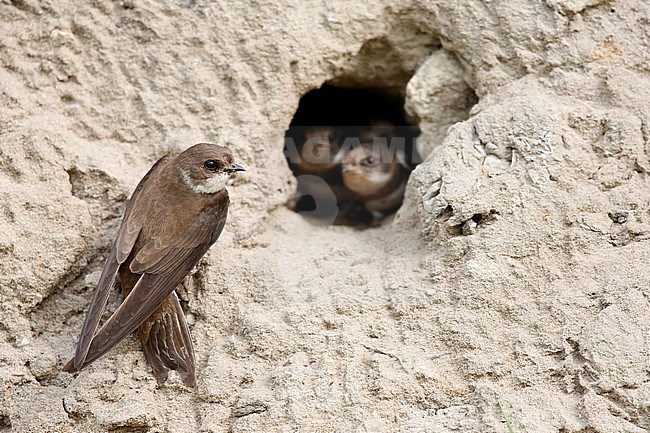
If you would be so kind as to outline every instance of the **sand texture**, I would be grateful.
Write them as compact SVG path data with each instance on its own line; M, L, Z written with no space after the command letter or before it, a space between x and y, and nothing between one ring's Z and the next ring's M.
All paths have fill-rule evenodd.
M0 432L232 432L374 432L507 433L500 406L517 433L640 433L650 431L650 2L639 0L508 0L205 1L1 0L0 5L0 381ZM163 388L158 387L134 335L76 376L60 371L70 355L126 202L136 184L158 158L202 141L226 144L249 171L232 181L230 216L223 235L180 289L196 348L198 385L189 391L174 374ZM421 121L418 148L426 159L411 174L404 203L393 222L376 229L316 226L284 206L297 186L283 154L283 137L302 95L326 82L344 86L380 86L405 90L407 112ZM106 308L113 312L122 297L115 289Z

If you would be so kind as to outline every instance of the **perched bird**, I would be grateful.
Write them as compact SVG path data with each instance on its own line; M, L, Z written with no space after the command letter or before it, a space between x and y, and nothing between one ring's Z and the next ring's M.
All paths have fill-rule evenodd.
M71 373L76 372L94 361L120 342L137 328L145 355L159 384L166 382L169 370L177 370L186 386L195 386L195 367L193 347L179 300L174 290L194 267L220 235L226 222L229 200L226 184L232 173L245 170L235 163L230 151L216 144L200 143L173 157L167 155L158 160L137 186L127 205L119 231L104 267L82 328L74 357L65 365L64 370ZM111 288L118 276L125 300L96 333Z
M378 224L382 218L397 210L402 202L404 193L410 170L406 163L403 151L398 149L391 153L388 146L370 139L375 137L371 135L361 135L360 145L347 149L342 161L342 172L343 184L350 193L355 196L372 215L374 224Z

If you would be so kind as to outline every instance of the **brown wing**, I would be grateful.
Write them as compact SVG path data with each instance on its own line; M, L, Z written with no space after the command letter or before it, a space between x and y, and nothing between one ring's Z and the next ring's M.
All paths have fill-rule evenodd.
M138 329L144 352L148 362L152 367L159 386L167 380L169 370L176 370L186 386L191 387L195 386L195 372L194 349L181 306L175 291L171 293L163 303Z
M171 247L163 246L167 252L161 258L159 254L151 254L156 260L147 260L149 256L140 257L140 251L130 264L131 271L144 272L124 301L96 334L91 343L84 363L80 368L94 361L117 344L142 324L163 302L190 271L218 238L225 224L228 206L228 195L224 189L221 199L215 200L213 205L205 208L188 231ZM156 242L152 238L149 242Z
M75 355L64 367L64 371L71 372L78 371L84 364L91 342L100 320L108 298L109 293L115 281L121 263L125 261L133 247L141 230L141 221L136 221L131 217L133 208L142 189L152 173L160 169L163 162L168 160L170 156L162 156L138 184L127 205L117 239L113 245L104 267L87 313L76 348Z
M139 194L144 187L151 174L159 170L163 167L165 162L169 161L172 157L167 154L158 160L137 186L133 194L125 211L122 223L120 227L116 241L117 247L117 258L119 263L124 263L129 256L145 223L144 216L145 212L133 212L135 208L146 206L149 204L138 200Z
M101 317L107 301L110 289L112 288L115 281L120 264L116 258L116 245L114 244L109 255L90 304L80 335L76 348L74 357L65 365L64 370L71 373L79 370L85 361L93 336Z

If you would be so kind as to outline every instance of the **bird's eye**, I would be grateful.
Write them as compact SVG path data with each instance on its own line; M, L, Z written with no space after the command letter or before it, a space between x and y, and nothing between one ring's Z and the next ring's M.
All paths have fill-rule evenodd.
M375 163L377 160L375 157L371 156L369 156L362 161L362 165L369 166L375 164Z
M214 160L208 160L203 163L205 168L211 171L215 171L216 170L218 165L216 161Z

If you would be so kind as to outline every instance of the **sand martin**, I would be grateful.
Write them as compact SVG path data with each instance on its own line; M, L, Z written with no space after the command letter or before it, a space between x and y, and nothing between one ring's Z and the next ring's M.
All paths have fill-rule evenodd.
M200 143L173 157L168 155L161 158L139 183L127 205L121 225L104 267L82 328L74 357L63 367L66 372L76 372L97 359L138 328L146 359L152 367L159 384L165 383L169 370L177 370L184 383L190 387L195 385L195 367L193 347L179 300L174 289L179 285L221 234L227 218L229 198L225 185L232 173L245 170L234 162L233 155L225 148L214 144ZM110 290L118 276L125 299L109 319L97 330Z
M340 162L343 155L341 151L341 133L333 127L327 126L311 126L304 129L304 139L299 142L297 148L298 155L297 156L296 167L300 174L313 174L325 177L327 172L331 172L340 166Z
M407 180L410 171L405 161L404 152L400 149L391 152L388 145L389 139L374 140L375 136L362 134L360 145L347 149L342 159L342 176L344 185L358 200L362 201L365 209L371 213L376 224L385 216L397 210L402 202Z
M332 126L310 126L299 129L297 145L290 150L288 156L293 165L294 173L298 182L296 193L288 203L289 207L314 217L321 218L329 216L335 217L337 212L337 201L341 200L340 193L344 191L341 187L340 164L343 153L341 145L342 131Z

